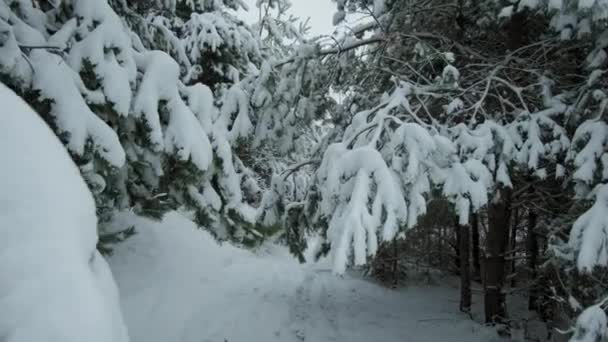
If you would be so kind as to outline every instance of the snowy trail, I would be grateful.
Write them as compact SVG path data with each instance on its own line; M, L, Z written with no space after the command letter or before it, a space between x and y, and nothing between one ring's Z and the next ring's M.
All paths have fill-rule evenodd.
M492 333L467 319L456 311L457 290L445 288L409 288L397 291L388 290L370 282L350 276L335 277L326 265L300 265L280 249L259 256L228 245L219 246L207 233L196 230L192 223L173 212L161 224L127 215L117 219L117 226L137 225L138 234L117 247L110 263L121 292L123 309L133 342L270 342L274 341L297 342L308 341L317 342L332 341L357 342L380 341L386 342L445 341L487 342L492 340Z

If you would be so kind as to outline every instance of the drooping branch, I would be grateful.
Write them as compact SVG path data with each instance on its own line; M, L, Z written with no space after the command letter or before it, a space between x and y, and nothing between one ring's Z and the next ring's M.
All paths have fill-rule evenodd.
M297 164L284 171L283 170L282 176L283 174L283 179L285 180L294 173L301 169L302 168L308 165L320 164L321 160L317 159L314 159L306 161Z
M364 39L355 41L345 45L341 46L331 47L333 48L322 49L315 53L303 57L308 59L317 58L329 55L335 54L339 54L365 46L386 41L386 36L382 34L378 34L371 37ZM273 66L276 68L279 68L284 65L294 62L302 57L298 57L292 56L292 57L277 63Z

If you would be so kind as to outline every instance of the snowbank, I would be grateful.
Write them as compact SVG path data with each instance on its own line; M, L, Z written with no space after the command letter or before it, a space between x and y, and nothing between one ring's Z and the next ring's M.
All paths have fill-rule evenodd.
M10 90L0 83L0 102L3 108L0 117L0 218L0 324L0 335L5 342L110 342L126 342L128 338L120 310L116 287L106 261L96 250L97 241L95 204L87 187L65 149L44 122L18 97Z

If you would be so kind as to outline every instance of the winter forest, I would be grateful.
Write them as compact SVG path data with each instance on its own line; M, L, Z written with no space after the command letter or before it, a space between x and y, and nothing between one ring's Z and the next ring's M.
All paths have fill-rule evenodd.
M363 342L374 341L397 342L608 342L608 133L608 0L0 0L0 342ZM320 6L310 13L327 14L332 28L323 34L312 33L310 19L293 10L294 5Z

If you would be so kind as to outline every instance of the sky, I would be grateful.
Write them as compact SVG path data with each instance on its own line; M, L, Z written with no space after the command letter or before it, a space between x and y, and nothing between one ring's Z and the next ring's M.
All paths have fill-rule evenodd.
M293 15L304 19L309 17L311 29L310 33L312 36L325 35L331 34L334 29L332 22L333 15L336 11L336 3L330 0L291 0L293 6L291 12ZM255 6L256 0L244 0L249 6L249 13L242 13L242 19L248 22L255 22L258 18L258 8Z

